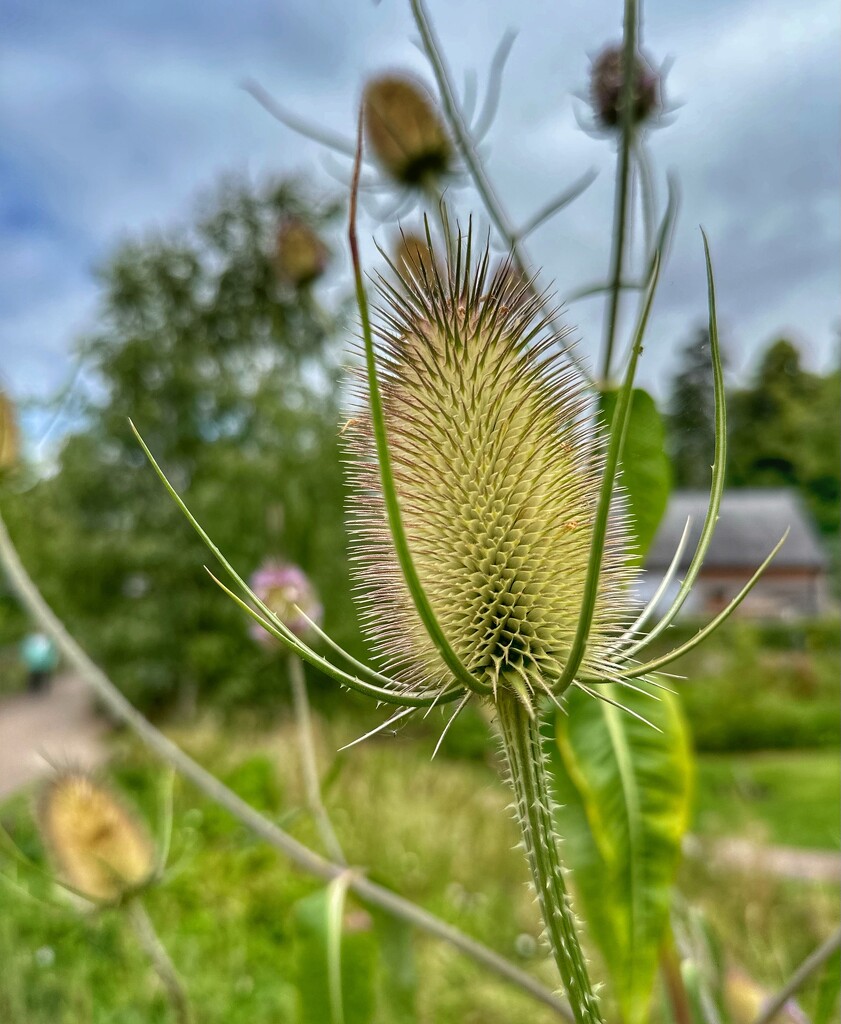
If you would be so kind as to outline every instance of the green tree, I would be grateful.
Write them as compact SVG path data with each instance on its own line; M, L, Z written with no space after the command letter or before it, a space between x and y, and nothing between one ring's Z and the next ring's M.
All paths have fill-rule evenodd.
M273 184L256 191L239 182L228 182L207 202L192 228L122 244L104 269L98 331L81 343L81 356L90 385L81 412L81 425L63 440L56 474L6 501L17 542L51 602L130 696L148 709L211 694L254 699L259 688L275 687L272 661L250 641L242 615L201 570L207 554L160 485L129 430L130 415L157 458L231 560L247 575L267 554L277 553L300 564L316 578L331 626L353 645L342 519L344 496L338 445L337 322L320 309L310 291L297 289L279 279L274 266L278 225L293 216L320 227L336 210L315 210L292 184Z
M803 369L797 348L789 340L781 339L771 344L763 355L752 384L731 396L729 413L730 431L729 482L735 486L788 486L799 490L821 529L829 535L837 531L841 506L841 407L841 372L837 369L823 377Z
M675 485L684 488L703 488L709 486L715 441L715 409L710 360L710 342L708 328L704 326L697 329L690 340L681 350L679 368L672 382L667 409L667 425L669 433L669 446Z

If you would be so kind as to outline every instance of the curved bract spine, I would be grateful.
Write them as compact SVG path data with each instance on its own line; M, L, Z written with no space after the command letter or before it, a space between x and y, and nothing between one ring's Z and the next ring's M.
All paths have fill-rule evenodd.
M561 693L573 683L584 658L595 610L610 512L624 439L630 415L631 399L637 365L642 349L643 338L658 282L660 263L659 253L655 253L646 292L634 334L627 371L618 397L602 479L591 544L587 573L575 637L563 671L552 687L555 693Z
M644 637L630 646L624 654L630 658L663 632L674 620L685 602L700 571L713 537L719 514L725 479L727 452L726 400L717 319L715 284L711 256L707 237L702 228L707 279L709 316L708 322L714 385L715 415L715 449L709 505L695 553L673 603L655 627Z
M289 650L327 674L337 682L384 702L419 707L425 707L455 699L459 694L459 689L445 694L419 695L400 692L399 683L390 679L394 689L387 689L377 686L344 672L315 652L282 623L271 609L261 601L232 566L199 523L163 472L134 424L130 420L130 426L143 450L164 486L194 529L231 578L263 614L257 612L210 573L215 582L248 614ZM366 673L380 680L387 678L367 668Z
M453 649L444 634L419 579L405 533L399 501L394 484L378 377L367 297L362 274L356 231L356 210L362 150L361 110L349 218L349 241L353 263L356 295L364 343L370 409L388 523L397 557L416 609L442 659L457 680L470 689L484 693L487 689L469 672Z

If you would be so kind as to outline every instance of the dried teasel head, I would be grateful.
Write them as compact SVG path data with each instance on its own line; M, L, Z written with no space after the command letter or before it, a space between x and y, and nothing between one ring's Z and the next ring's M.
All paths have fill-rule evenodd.
M446 175L452 168L453 150L450 138L429 94L421 83L406 75L383 75L371 80L366 86L363 97L363 111L366 141L380 165L397 182L408 187L421 187Z
M492 274L488 250L475 257L470 233L456 245L452 264L437 276L416 263L396 287L381 277L377 328L377 359L392 471L407 539L420 580L447 641L471 674L495 694L506 685L530 701L562 674L578 623L602 468L602 454L584 389L567 361L531 287L505 264ZM356 570L369 634L405 692L441 692L453 681L414 608L387 527L370 419L360 416L350 448L356 489L351 508ZM609 664L609 647L628 617L630 576L619 516L610 527L594 620L582 671L599 673Z
M156 856L153 843L139 818L122 803L112 790L83 771L68 770L57 773L44 789L37 805L37 818L39 830L57 869L68 884L92 901L99 903L114 903L150 881L156 872Z
M271 559L256 570L250 580L251 590L280 620L295 636L306 637L311 631L310 620L320 624L323 610L311 581L299 566ZM277 643L262 627L255 623L251 630L252 636L264 645L274 647Z
M622 45L613 45L604 49L593 61L591 69L590 92L591 101L597 122L603 129L612 130L622 127L622 120L624 51ZM662 112L662 82L660 74L639 50L635 55L633 65L633 80L631 87L632 123L638 125L651 121Z
M16 418L14 404L4 392L0 391L0 472L10 469L16 465L19 455L19 433Z
M274 264L277 274L281 282L295 288L303 288L313 283L324 273L329 257L328 249L316 232L306 223L298 218L287 218L281 224L277 232Z
M437 266L436 261L427 238L412 232L401 232L399 239L394 251L394 262L403 275L410 276L413 272L413 267L422 267L428 276L432 277Z

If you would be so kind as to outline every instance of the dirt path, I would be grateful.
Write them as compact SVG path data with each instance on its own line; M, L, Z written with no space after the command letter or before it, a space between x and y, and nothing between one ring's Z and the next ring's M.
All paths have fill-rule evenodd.
M694 837L687 837L684 847L689 856L704 856L720 869L745 873L756 872L777 877L805 881L832 883L841 883L841 853L832 851L758 844L746 839L727 837L705 844Z
M109 727L95 712L89 689L79 679L66 675L56 679L49 692L39 696L21 694L0 701L0 801L46 774L52 765L70 764L93 768L107 759L106 735ZM841 854L834 852L761 845L733 837L704 842L693 836L687 836L683 846L688 856L711 860L725 870L756 871L781 877L827 882L841 882Z
M47 773L52 765L70 764L91 767L100 764L107 756L104 738L108 726L95 713L89 689L79 680L71 676L63 676L56 679L48 692L41 695L20 694L0 701L0 801Z

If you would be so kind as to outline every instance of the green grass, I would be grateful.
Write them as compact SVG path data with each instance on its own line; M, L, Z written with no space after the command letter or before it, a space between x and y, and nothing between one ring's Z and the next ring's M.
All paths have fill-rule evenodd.
M703 835L739 835L777 844L838 850L841 839L841 814L838 809L841 790L841 761L837 750L767 752L750 754L705 755L699 758L695 829Z
M471 757L429 759L434 739L417 728L367 743L337 758L331 753L365 728L357 719L337 717L317 728L321 763L330 779L325 797L350 862L483 941L553 986L553 973L539 947L540 921L525 883L527 874L508 812L509 793L499 779L493 753L481 754L479 721L453 746ZM312 991L312 945L301 927L302 902L320 888L183 783L176 783L173 845L167 878L148 898L148 909L187 983L202 1024L328 1024L306 1012L300 991ZM6 859L0 871L32 895L0 885L0 1022L13 1024L164 1024L172 1017L119 911L80 915L40 874L16 868ZM361 906L350 905L355 975L368 972L377 1001L376 1024L509 1024L516 1021L545 1024L557 1018L440 942L372 920ZM735 831L789 842L798 830L813 845L830 845L839 781L828 753L790 756L705 758L700 762L698 827L707 834ZM687 863L682 888L704 907L735 961L772 986L819 940L838 914L836 889L706 876L704 867ZM208 723L174 737L248 800L312 846L318 845L312 825L302 812L294 735L286 723L271 731L237 730ZM156 821L162 770L133 740L119 739L110 774L152 823ZM43 865L43 853L30 816L30 796L23 795L0 807L0 819L24 852Z

